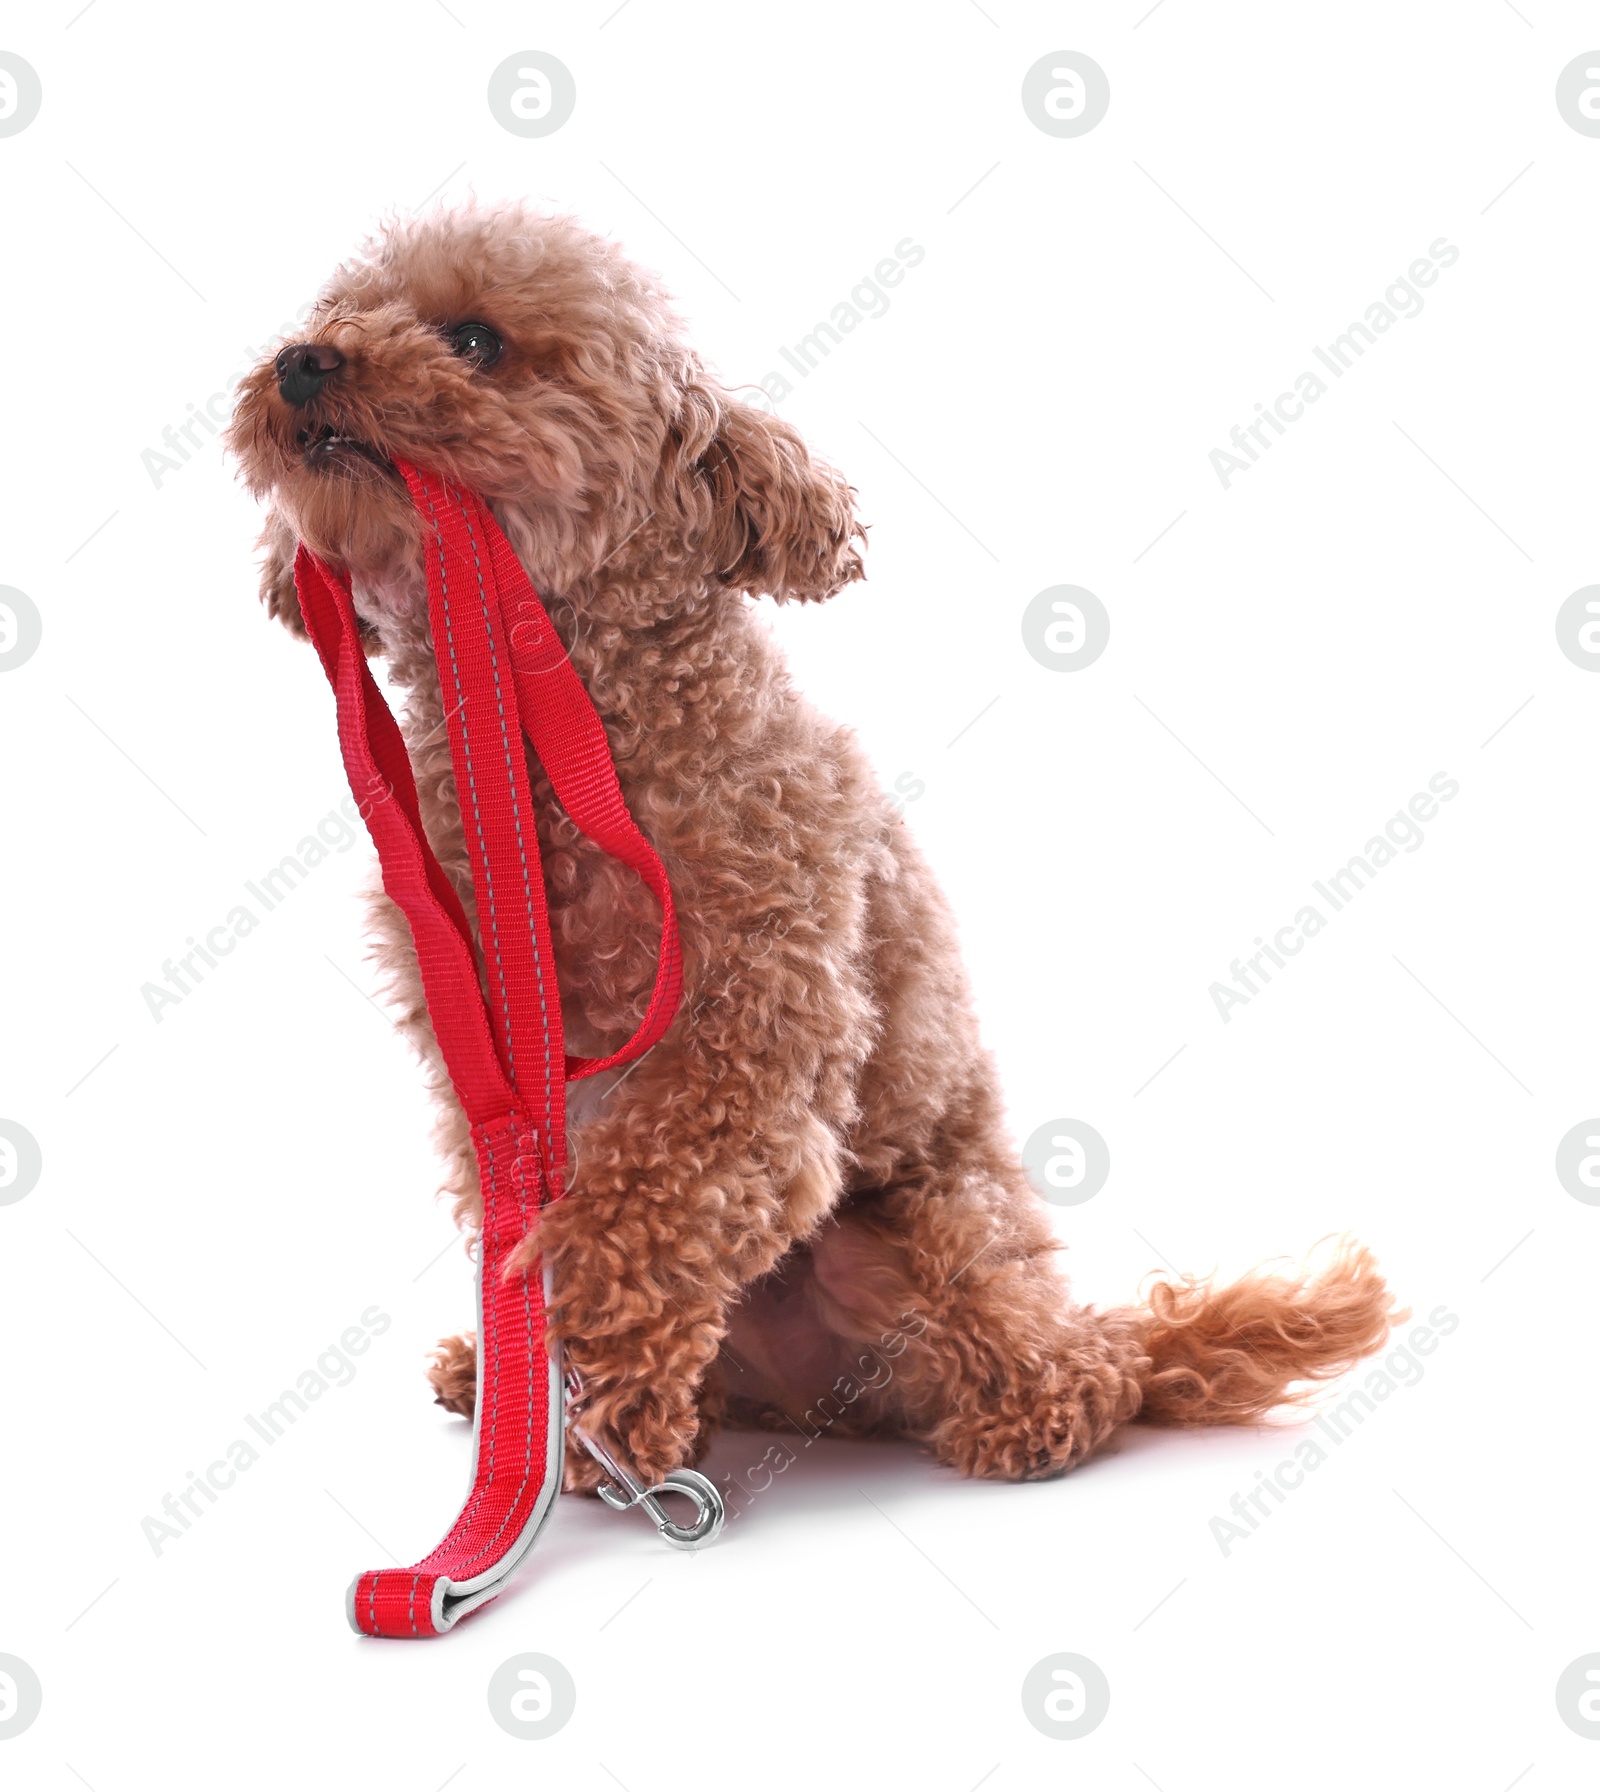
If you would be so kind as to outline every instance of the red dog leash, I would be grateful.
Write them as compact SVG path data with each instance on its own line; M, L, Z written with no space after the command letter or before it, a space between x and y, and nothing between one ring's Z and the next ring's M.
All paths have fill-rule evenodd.
M672 1022L682 988L681 954L670 886L660 860L636 826L623 800L603 726L532 586L482 499L400 461L423 526L431 627L477 906L481 961L462 904L426 838L409 756L362 651L349 581L300 545L294 569L302 614L336 696L339 738L351 786L380 857L385 888L411 924L428 1010L450 1078L471 1126L484 1199L478 1258L479 1313L473 1467L468 1498L443 1543L413 1567L364 1572L350 1588L347 1609L353 1628L372 1636L438 1635L501 1591L552 1508L562 1481L565 1389L546 1340L546 1280L509 1267L539 1208L558 1197L565 1152L565 1081L622 1065L651 1049ZM571 820L596 844L637 872L660 902L663 926L655 982L644 1021L624 1047L600 1059L565 1054L556 970L523 741L525 732ZM668 1479L701 1505L696 1527L671 1527L654 1496L586 1436L617 1485L603 1490L612 1505L645 1504L671 1542L703 1542L720 1529L721 1507L712 1485L690 1471Z

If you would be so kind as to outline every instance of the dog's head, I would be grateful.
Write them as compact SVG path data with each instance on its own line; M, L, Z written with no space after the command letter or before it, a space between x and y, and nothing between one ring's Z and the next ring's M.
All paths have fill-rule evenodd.
M301 335L246 375L227 440L252 491L271 505L261 592L270 612L302 630L291 574L295 538L354 575L359 598L382 609L422 603L419 523L391 459L416 463L487 497L534 578L554 593L634 595L640 622L730 588L788 599L824 599L861 572L851 491L838 474L811 459L796 431L767 412L734 400L705 373L658 285L609 244L566 219L513 208L459 210L390 226L329 281Z

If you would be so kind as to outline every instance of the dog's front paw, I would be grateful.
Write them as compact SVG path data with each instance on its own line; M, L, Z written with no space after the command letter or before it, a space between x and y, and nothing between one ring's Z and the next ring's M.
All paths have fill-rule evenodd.
M476 1387L476 1355L475 1334L469 1333L442 1340L430 1355L427 1378L434 1391L435 1403L470 1420L474 1415Z
M692 1466L703 1449L701 1416L693 1390L664 1376L647 1383L635 1374L622 1378L591 1363L578 1363L584 1392L569 1425L569 1486L588 1490L599 1482L601 1472L572 1430L581 1430L601 1443L642 1486L654 1486L673 1470Z
M573 1435L569 1425L567 1441L563 1482L563 1492L595 1496L602 1481L608 1478L598 1462L586 1451L580 1439Z

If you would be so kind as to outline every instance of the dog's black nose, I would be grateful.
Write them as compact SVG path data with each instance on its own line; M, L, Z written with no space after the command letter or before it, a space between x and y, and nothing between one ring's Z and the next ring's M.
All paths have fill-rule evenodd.
M339 350L326 343L295 343L283 349L274 360L280 394L286 403L296 407L306 404L321 388L329 376L345 362Z

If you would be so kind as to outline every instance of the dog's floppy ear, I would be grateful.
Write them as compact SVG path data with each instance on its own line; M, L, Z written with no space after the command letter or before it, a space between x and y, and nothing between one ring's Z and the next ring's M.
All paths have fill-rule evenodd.
M308 638L295 587L294 564L297 542L296 534L274 509L269 512L257 545L263 552L260 576L260 597L269 617L282 622L292 634L303 640Z
M281 622L296 639L309 640L295 585L294 569L298 537L276 510L270 510L258 543L263 552L260 577L260 597L269 617ZM380 637L374 624L358 614L357 627L364 654L370 658L381 652Z
M276 510L270 510L257 545L263 552L260 576L260 597L269 617L280 622L299 640L310 640L299 603L294 574L298 537ZM364 653L370 658L382 651L376 626L358 614L357 628Z
M736 400L719 404L715 434L698 458L697 471L710 495L710 516L705 541L717 576L727 585L780 600L824 600L863 573L857 542L866 539L853 507L854 491L836 471L812 458L797 430L774 415Z

